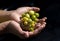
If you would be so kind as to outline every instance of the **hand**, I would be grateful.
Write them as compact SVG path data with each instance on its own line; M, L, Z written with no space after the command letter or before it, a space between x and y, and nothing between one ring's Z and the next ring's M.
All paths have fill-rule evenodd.
M7 27L8 34L9 33L11 33L23 39L26 38L30 37L29 36L28 31L23 31L21 28L20 24L14 21L10 21L10 22Z
M33 32L23 31L21 28L20 24L14 21L10 21L10 23L8 25L7 30L8 32L13 34L23 39L26 38L28 38L32 36L36 35L41 32L42 29L45 28L46 24L45 20L48 18L45 17L41 19L39 19L39 20L37 24L36 23L36 28Z
M20 18L22 14L25 14L23 13L30 11L28 10L33 10L37 12L37 11L41 10L39 8L35 7L22 7L20 8L19 8L13 11L11 15L10 13L11 19L12 19L18 22L20 22ZM24 33L25 33L27 34L24 36L28 37L26 35L27 35L28 32L28 36L29 36L28 30L27 33L25 30ZM23 35L22 34L22 36L23 36Z
M41 18L37 24L36 23L36 28L33 32L23 31L21 28L20 24L12 20L7 21L2 23L0 23L0 34L5 33L6 32L11 33L23 39L23 38L27 38L35 35L41 32L41 30L45 27L46 23L46 21L45 23L46 18L42 18L42 20Z
M0 23L0 35L6 33L11 33L15 35L20 37L21 38L25 38L29 37L28 32L23 31L20 26L20 24L12 20L7 21L2 23Z
M24 38L27 38L31 36L33 36L39 33L45 27L46 24L45 24L45 21L43 21L43 19L40 19L40 21L37 24L39 24L39 26L36 25L37 29L34 30L34 32L23 31L19 23L18 22L20 22L20 18L22 14L24 14L25 12L28 12L29 10L39 11L40 9L35 7L22 7L15 10L11 12L10 17L12 20L15 20L15 21L11 21L8 26L7 29L8 32L16 35L20 37L24 37ZM41 23L40 21L42 21ZM45 18L44 18L45 19ZM37 33L36 33L37 32Z
M14 21L20 22L20 18L22 14L25 14L23 13L30 11L28 10L33 10L37 12L37 11L41 10L39 8L35 7L22 7L20 8L19 8L11 12L11 14L9 15L11 19L16 20Z
M12 12L11 17L13 19L18 22L20 22L20 18L23 13L24 15L24 13L29 11L30 10L39 11L40 9L36 7L23 7L19 8ZM41 19L40 20L37 24L37 25L36 24L37 29L33 31L35 32L22 31L27 35L24 36L28 37L33 36L37 34L44 28L46 24L45 19L46 21L46 17ZM14 28L16 26L15 24ZM37 26L38 24L40 26ZM22 28L20 27L19 25L20 29ZM24 35L23 33L22 37Z
M9 17L11 20L15 20L15 21L11 21L11 22L10 21L7 21L7 22L2 22L0 26L2 28L2 30L4 30L4 28L6 28L6 26L9 26L7 27L8 28L7 31L9 31L11 33L15 34L15 35L19 36L19 37L22 36L22 37L25 37L26 38L29 37L28 31L22 31L21 27L20 26L17 22L20 22L20 18L22 14L29 11L29 10L39 11L40 9L36 7L22 7L17 9L16 10L12 11L11 12L9 11L10 14L9 14ZM24 34L21 34L21 32L23 32ZM8 23L10 24L8 25ZM19 32L17 33L17 32ZM15 22L16 21L16 22ZM9 22L10 22L10 23ZM15 32L16 31L16 32Z
M29 32L29 36L33 36L36 35L41 32L41 30L45 28L46 24L46 22L45 22L47 18L45 17L43 18L38 20L38 23L36 24L36 28L33 32Z

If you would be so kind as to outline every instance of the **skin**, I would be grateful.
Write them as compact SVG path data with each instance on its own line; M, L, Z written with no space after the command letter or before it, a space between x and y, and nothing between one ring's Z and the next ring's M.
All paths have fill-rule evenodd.
M31 36L37 35L44 28L45 28L46 25L46 22L45 21L47 19L46 17L42 18L42 19L39 19L38 23L36 25L37 28L33 32L24 31L24 30L23 31L19 23L21 21L20 18L22 14L24 14L25 12L28 12L29 10L34 10L34 11L38 12L40 9L36 7L21 7L16 9L16 10L12 10L12 11L5 11L3 12L3 10L2 11L0 11L0 13L2 13L3 12L3 14L0 14L0 17L6 18L5 19L8 19L8 21L5 20L5 21L0 23L0 34L4 34L4 33L11 33L17 35L18 37L22 38L22 39L29 38ZM6 17L6 16L8 16ZM7 18L8 17L8 18Z

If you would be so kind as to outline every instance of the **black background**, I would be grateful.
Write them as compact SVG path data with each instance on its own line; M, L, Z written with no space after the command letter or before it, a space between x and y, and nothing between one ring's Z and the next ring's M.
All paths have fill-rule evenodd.
M26 41L24 40L29 41L60 41L60 0L0 0L0 9L4 9L13 10L17 9L18 7L29 6L33 6L41 8L40 13L39 11L40 15L40 19L41 18L46 16L47 18L46 22L47 22L46 28L42 30L42 32L36 36L31 38L25 39L21 39L18 37L14 35L10 34L5 34L0 36L0 41L4 41L2 40L6 41L4 40L9 41L16 41L14 40L19 41L24 41L22 40Z

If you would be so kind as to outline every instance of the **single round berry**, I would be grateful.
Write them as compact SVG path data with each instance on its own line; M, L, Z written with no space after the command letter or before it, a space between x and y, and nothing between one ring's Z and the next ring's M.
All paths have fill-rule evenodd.
M35 16L38 17L39 17L39 13L35 13Z
M28 21L28 18L27 17L23 17L22 20L24 21Z
M29 23L26 21L25 20L24 25L27 25Z
M34 15L35 12L32 10L30 11L29 12L30 15Z
M38 18L35 18L34 21L37 22L38 22Z
M33 14L31 17L32 20L35 20L36 18L35 14L34 16Z
M30 31L34 31L34 28L32 27L29 28Z
M33 21L31 20L33 19L29 18L28 21L30 23Z
M27 14L25 14L25 17L30 18L30 16L27 12Z

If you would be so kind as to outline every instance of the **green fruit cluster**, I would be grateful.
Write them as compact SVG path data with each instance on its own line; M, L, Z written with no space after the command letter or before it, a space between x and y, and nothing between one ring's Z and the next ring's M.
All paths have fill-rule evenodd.
M34 12L36 11L31 10L30 11L23 14L22 15L22 16L21 20L24 26L29 26L28 27L28 30L30 31L34 31L35 24L37 23L39 15L39 13ZM26 27L26 28L27 28L27 27Z

